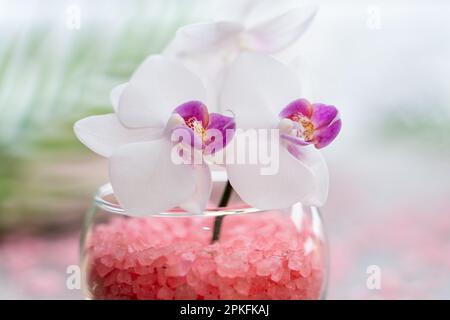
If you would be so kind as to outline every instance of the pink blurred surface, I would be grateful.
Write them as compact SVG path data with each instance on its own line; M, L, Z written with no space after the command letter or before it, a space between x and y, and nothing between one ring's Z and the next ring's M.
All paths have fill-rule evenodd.
M329 217L328 226L331 251L331 274L328 299L420 299L449 298L450 278L450 204L442 204L429 208L430 212L422 211L405 205L385 214L383 218L374 220L354 219L355 223L343 233L339 225L339 217ZM74 299L84 298L80 290L69 290L66 286L66 270L69 265L78 264L78 233L71 233L49 238L16 235L8 237L0 246L0 268L1 298ZM369 265L378 265L381 270L381 290L369 290L366 286L367 275L366 270Z
M0 281L1 285L0 294L0 298L7 299L76 299L82 297L81 292L77 290L67 290L66 283L67 276L66 271L69 265L79 265L78 253L79 233L71 233L48 237L13 235L6 238L0 245Z

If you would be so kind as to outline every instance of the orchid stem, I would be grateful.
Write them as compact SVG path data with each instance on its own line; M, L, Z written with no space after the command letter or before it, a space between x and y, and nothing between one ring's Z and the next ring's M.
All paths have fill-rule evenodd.
M216 216L214 222L213 234L212 238L211 243L213 243L219 240L220 236L222 223L225 216L223 215L219 215L221 216ZM231 196L233 189L229 181L227 181L227 183L219 203L218 207L222 208L227 206Z

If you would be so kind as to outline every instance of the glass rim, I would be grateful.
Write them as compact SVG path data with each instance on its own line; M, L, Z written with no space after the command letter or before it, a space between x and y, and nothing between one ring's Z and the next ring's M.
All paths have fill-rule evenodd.
M234 208L233 206L230 206L221 208L220 207L208 208L201 213L194 213L188 212L180 208L176 208L158 213L144 215L146 216L163 217L190 217L194 216L199 217L206 217L228 215L232 215L254 213L259 213L268 212L281 209L263 210L258 209L250 206ZM94 197L94 202L95 206L112 213L126 215L126 211L117 203L114 203L106 199L107 196L113 196L114 192L110 183L107 183L99 187Z

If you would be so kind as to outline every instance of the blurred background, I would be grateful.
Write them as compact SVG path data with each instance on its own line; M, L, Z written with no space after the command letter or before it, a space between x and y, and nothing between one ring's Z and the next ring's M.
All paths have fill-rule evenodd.
M328 299L450 299L450 40L450 3L444 0L342 1L308 1L320 4L320 10L310 29L299 41L295 52L300 54L309 100L332 103L340 108L344 126L339 139L324 151L331 173L330 199L323 210L331 247L331 274ZM112 87L125 81L147 55L160 52L180 25L210 19L211 1L192 0L66 1L0 0L0 299L83 299L81 290L70 290L66 288L67 266L78 263L78 240L83 217L97 188L107 180L107 162L83 147L76 139L72 130L73 122L88 115L110 113L109 94ZM369 290L366 285L368 266L380 267L382 278L381 290Z

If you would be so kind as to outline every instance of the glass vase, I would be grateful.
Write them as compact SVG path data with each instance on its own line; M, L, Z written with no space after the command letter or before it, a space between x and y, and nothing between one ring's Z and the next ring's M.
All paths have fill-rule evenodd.
M84 293L88 299L264 299L323 299L326 293L328 266L327 246L322 222L318 208L297 204L288 209L261 211L250 207L238 201L225 208L210 208L201 215L190 214L178 209L143 217L128 217L115 199L110 184L101 187L95 196L93 206L86 216L81 239L81 258ZM218 219L222 220L217 241L213 239L214 227Z

